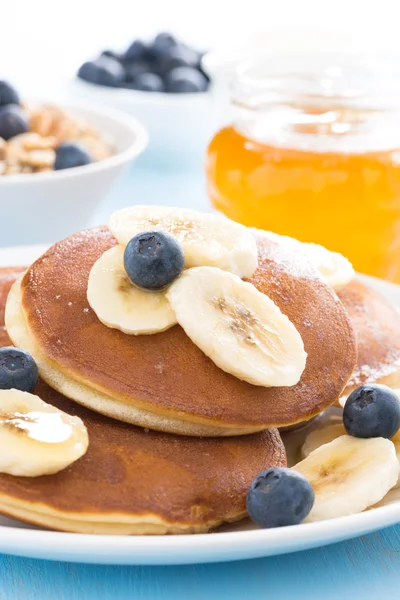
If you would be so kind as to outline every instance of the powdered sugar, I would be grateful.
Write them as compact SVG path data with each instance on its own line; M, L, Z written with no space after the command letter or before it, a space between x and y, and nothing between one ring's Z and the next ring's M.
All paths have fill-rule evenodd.
M272 252L270 248L259 245L258 249L260 258L266 260L270 259L283 268L286 272L294 277L315 280L322 280L318 271L307 257L302 249L303 244L296 239L281 235L268 231L252 228L252 232L254 233L256 238L266 239L274 244ZM275 284L279 285L278 279Z
M283 264L287 272L296 277L310 278L319 279L335 290L341 289L354 278L355 273L351 264L345 257L338 253L330 251L320 245L311 243L304 243L292 238L286 236L282 236L272 232L262 231L254 229L255 234L267 239L274 244L273 252L269 253L269 248L265 249L266 253L265 258L271 258L279 264Z

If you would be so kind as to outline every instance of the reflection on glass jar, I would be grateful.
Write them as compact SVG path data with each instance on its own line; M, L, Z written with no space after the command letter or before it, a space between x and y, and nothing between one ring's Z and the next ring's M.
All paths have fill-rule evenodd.
M332 250L341 252L351 260L356 270L400 283L400 72L394 73L389 65L371 66L355 61L344 66L338 61L328 66L302 59L302 64L285 57L271 65L264 59L239 67L232 95L233 123L216 134L209 147L207 162L208 191L214 206L231 218L244 224L295 237L303 241L319 243Z

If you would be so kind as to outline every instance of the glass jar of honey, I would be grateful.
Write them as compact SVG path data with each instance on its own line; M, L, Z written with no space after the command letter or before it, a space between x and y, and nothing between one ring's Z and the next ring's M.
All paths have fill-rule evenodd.
M207 158L207 177L209 194L214 207L229 217L246 225L294 237L302 241L319 243L348 257L357 271L400 283L400 76L389 67L373 66L354 60L350 63L303 60L284 59L259 60L239 66L233 87L231 102L233 110L232 124L219 131L210 143Z

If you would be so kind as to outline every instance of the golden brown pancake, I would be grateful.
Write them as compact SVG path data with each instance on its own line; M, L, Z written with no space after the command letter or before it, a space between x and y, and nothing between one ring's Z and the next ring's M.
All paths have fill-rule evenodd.
M394 388L400 388L400 315L396 308L379 293L359 281L354 280L341 290L338 294L349 314L356 334L358 350L358 357L356 366L344 392L347 396L354 388L367 383L382 383Z
M107 228L98 228L77 234L57 244L30 267L23 279L20 291L16 288L8 303L6 319L9 334L15 344L31 352L37 360L42 377L54 388L86 406L119 419L152 428L190 435L238 435L271 427L288 425L309 419L336 401L341 394L354 367L356 358L355 338L347 313L330 288L320 281L306 259L280 244L259 238L259 267L250 281L261 291L269 295L295 325L301 334L308 355L306 368L299 383L292 387L266 388L252 385L222 371L188 338L179 325L156 335L129 336L102 324L89 306L86 297L88 276L95 261L116 242Z
M286 466L284 447L277 431L272 430L237 438L201 439L154 432L109 419L82 407L62 396L41 381L35 392L44 400L71 414L80 416L89 431L89 449L85 456L65 470L54 475L31 478L0 474L0 512L12 517L49 528L84 533L128 534L188 533L203 532L224 522L234 521L246 516L245 499L250 483L257 473L271 466ZM4 294L10 275L0 269L0 312L4 305ZM0 340L2 346L11 343L2 329ZM0 316L0 326L4 323Z

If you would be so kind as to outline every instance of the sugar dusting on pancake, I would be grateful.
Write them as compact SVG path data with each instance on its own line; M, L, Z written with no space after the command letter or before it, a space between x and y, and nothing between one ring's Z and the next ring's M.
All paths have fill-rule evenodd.
M400 387L400 316L398 310L379 293L359 281L353 281L339 292L339 297L349 314L357 336L358 350L357 364L346 388L346 394L359 385L370 383L384 383L394 388Z
M304 261L299 260L298 255L306 258L309 263L313 266L316 276L337 292L354 279L355 275L354 269L349 260L338 252L333 252L320 245L312 243L305 243L293 238L276 234L271 232L254 229L252 231L257 235L279 246L279 255L276 260L284 263L286 269L291 269L295 276L299 276L304 275L303 266ZM309 276L308 272L305 276Z

